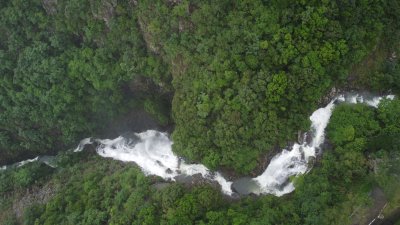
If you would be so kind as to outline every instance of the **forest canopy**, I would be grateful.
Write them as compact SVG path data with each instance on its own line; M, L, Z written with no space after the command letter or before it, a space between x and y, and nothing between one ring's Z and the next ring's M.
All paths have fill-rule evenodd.
M84 225L99 224L289 224L343 224L368 223L375 200L374 191L380 191L387 204L386 213L400 208L400 6L400 1L384 0L308 0L241 0L147 0L1 0L0 5L0 166L39 155L58 152L56 169L39 162L0 171L0 224L10 225L23 224L80 224ZM355 105L341 104L336 107L326 130L326 146L307 174L290 178L297 190L285 196L243 196L239 199L227 198L215 184L205 182L200 185L173 183L154 176L146 176L132 164L103 159L89 151L73 153L66 151L84 137L97 136L109 129L109 124L132 111L145 111L172 130L173 151L188 162L202 163L212 170L221 170L235 176L253 174L263 166L266 156L296 140L300 133L309 130L311 112L327 103L333 95L349 90L366 91L379 94L395 94L395 100L383 100L377 109L361 104Z
M328 93L333 86L344 86L352 67L366 57L386 32L394 27L398 27L398 15L392 15L393 9L398 9L398 3L377 1L244 1L233 3L229 1L210 1L199 3L189 3L189 8L186 14L182 16L180 23L189 24L174 41L179 54L173 56L177 60L182 60L185 71L174 75L173 81L175 92L172 111L176 125L173 135L175 152L196 161L200 160L211 168L224 167L232 168L241 173L247 173L260 164L260 156L271 150L276 146L284 147L288 142L296 139L299 130L307 130L309 126L308 115L322 103L321 99Z
M22 220L26 224L80 224L84 225L107 224L177 224L207 224L211 225L230 224L240 225L251 224L319 225L332 224L368 224L369 212L374 197L370 194L373 188L380 187L386 196L389 209L399 207L400 191L400 160L399 140L400 130L399 113L400 99L385 101L376 109L363 105L342 104L335 109L328 127L327 138L333 142L330 149L326 149L321 158L309 173L293 179L296 189L293 193L280 197L271 195L259 196L244 196L240 199L234 199L223 196L219 188L209 184L185 185L173 182L166 182L155 176L144 176L142 172L132 164L102 158L87 152L58 155L58 168L54 169L37 162L0 173L0 217L6 225L13 225ZM26 187L51 188L52 197L45 202L27 205L18 219L14 214L11 207L18 198L18 193L24 194ZM349 135L337 137L337 132L348 127L353 128ZM392 142L384 141L378 137L393 137ZM388 136L389 132L395 136Z
M146 100L149 106L157 108L156 103L149 103L157 94L157 90L152 90L143 98L146 86L142 85L141 89L128 90L129 81L142 77L160 85L167 83L169 75L162 61L147 51L138 25L136 16L127 1L116 4L97 4L92 1L24 1L14 0L2 2L0 10L0 29L2 34L0 38L0 71L1 77L0 90L0 162L3 164L16 158L27 157L50 151L58 151L76 144L83 137L98 133L109 121L128 109L137 106L136 102Z
M172 105L174 152L192 161L200 161L212 169L224 167L231 168L240 173L249 173L259 164L262 156L278 146L282 147L295 138L299 130L307 130L309 126L308 116L319 104L332 87L343 85L351 72L351 68L363 59L390 33L392 38L384 41L393 42L399 31L399 4L395 1L260 1L132 1L32 1L10 0L1 3L0 24L1 34L0 55L1 60L0 137L1 162L7 162L24 154L32 156L41 152L56 151L69 147L83 137L96 134L111 120L130 108L144 108L164 123L168 123L169 112L162 112L160 105ZM398 92L398 66L389 65L373 79L364 79L363 84L379 91L389 87ZM173 102L170 97L173 90Z

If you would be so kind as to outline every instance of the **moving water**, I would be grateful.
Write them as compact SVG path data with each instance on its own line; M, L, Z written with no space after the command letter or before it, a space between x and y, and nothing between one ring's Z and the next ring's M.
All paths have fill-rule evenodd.
M92 144L93 142L98 144L96 151L101 156L111 158L122 161L135 162L142 170L146 175L156 175L168 180L173 180L180 176L191 176L196 174L200 174L207 179L218 182L221 186L224 193L230 195L232 194L231 186L232 182L229 182L217 172L212 172L203 165L199 164L188 164L182 159L176 156L172 151L172 142L168 137L166 133L152 130L150 130L140 133L136 133L130 137L123 137L121 136L113 140L107 139L100 140L100 139L93 140L89 139L84 139L75 151L76 152L81 151L86 144Z
M291 148L285 149L273 158L264 172L259 176L255 178L242 178L234 182L228 181L218 172L213 173L203 165L199 164L188 164L182 159L176 156L172 151L172 142L165 133L151 130L135 134L134 137L119 137L115 139L95 140L99 145L96 152L103 157L107 157L123 161L131 161L136 163L142 170L146 174L159 176L165 179L173 180L177 177L182 175L191 176L195 174L200 174L207 179L218 182L221 186L224 193L229 195L233 193L232 185L237 192L244 194L252 193L259 194L272 194L279 196L292 192L295 186L289 180L290 177L305 173L310 169L308 164L310 159L316 156L317 152L325 139L325 131L335 105L340 102L347 102L353 104L364 103L376 108L383 98L393 99L393 96L367 98L356 94L343 96L340 96L331 101L326 107L317 110L309 117L312 123L311 128L312 142L308 143L304 139L303 143L295 143ZM93 142L89 139L84 139L75 151L80 151L87 144Z
M15 163L11 165L7 165L0 167L0 171L5 170L11 168L16 168L21 167L27 164L38 161L43 163L51 167L55 168L56 166L56 164L54 160L55 158L55 156L49 156L46 155L42 156L38 156L32 159L29 159Z
M358 94L349 94L347 95L342 95L332 100L326 107L317 109L310 117L312 123L311 128L312 139L311 143L307 143L305 136L303 139L303 143L295 143L290 149L285 149L279 154L272 158L272 159L266 170L259 176L253 179L258 183L261 190L257 192L272 194L279 196L292 192L294 190L294 186L292 182L288 182L290 177L306 173L309 169L308 163L311 158L315 158L317 153L324 142L325 138L325 129L328 124L334 108L337 103L346 102L351 104L364 103L373 107L378 107L380 101L384 98L393 99L394 95L389 95L385 97L374 97L370 98L364 97Z
M331 101L328 105L315 111L310 117L312 123L310 132L303 137L304 142L295 144L273 157L265 171L259 176L254 178L244 177L233 182L226 179L218 172L213 172L208 169L202 164L189 164L174 154L172 150L172 142L166 133L150 130L140 133L136 133L127 137L121 136L115 139L97 139L87 138L82 140L74 152L82 151L86 145L96 143L97 145L96 151L100 156L128 162L135 162L146 175L156 175L168 180L176 180L183 176L192 176L199 173L203 178L219 183L223 192L228 195L233 195L232 187L237 192L241 194L247 194L251 193L260 194L272 194L279 196L292 192L295 188L290 181L290 177L305 173L310 170L309 161L316 156L325 140L325 131L335 105L341 102L345 102L353 104L360 103L364 103L375 108L383 98L393 99L394 95L390 95L383 97L366 97L356 94L349 94L340 96ZM312 140L309 144L306 140L306 135L311 135ZM21 162L18 166L26 163L30 160ZM4 167L0 169L5 169L8 167Z

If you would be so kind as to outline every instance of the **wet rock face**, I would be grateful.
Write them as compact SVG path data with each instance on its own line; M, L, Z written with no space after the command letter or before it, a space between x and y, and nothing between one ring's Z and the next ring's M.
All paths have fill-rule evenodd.
M201 185L210 185L215 188L220 188L220 186L218 183L218 182L210 180L205 178L200 174L196 174L192 176L181 175L176 177L175 176L175 180L180 183L184 184L185 186L190 187Z
M96 149L98 145L98 143L94 142L92 144L88 144L83 147L82 151L88 154L94 154L96 153Z
M326 105L333 99L341 93L342 93L342 90L339 89L335 87L334 87L329 91L330 92L326 94L328 95L323 96L318 102L319 105Z

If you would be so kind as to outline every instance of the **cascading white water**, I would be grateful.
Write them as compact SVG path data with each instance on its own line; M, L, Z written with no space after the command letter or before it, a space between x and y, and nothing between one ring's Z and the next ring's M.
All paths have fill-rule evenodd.
M121 136L115 139L98 139L86 138L82 140L74 152L82 151L85 145L97 143L97 152L100 156L111 158L122 161L135 162L146 175L156 175L168 180L174 180L181 175L191 176L196 174L200 174L206 179L218 182L221 186L222 192L230 196L233 192L232 187L233 182L227 180L218 172L212 172L203 165L199 164L188 164L182 159L176 156L172 151L172 142L165 133L151 130L140 133L135 133L133 137L127 138ZM384 98L393 99L393 95L382 97L367 98L357 94L343 96L345 95L340 96L331 101L327 106L317 110L310 116L312 140L311 143L307 143L304 136L304 143L295 143L291 148L283 149L283 151L271 159L270 163L264 172L258 177L241 181L241 185L246 182L251 183L251 191L258 194L272 194L279 196L292 192L295 188L288 178L305 173L310 169L308 165L310 159L316 156L318 150L324 142L325 138L325 129L327 126L336 102L345 102L354 104L359 103L364 103L373 107L378 107L380 101ZM17 163L17 166L21 166L32 161L38 160L38 158ZM0 170L8 168L3 166Z
M312 123L311 127L312 135L312 142L309 144L304 140L302 144L296 143L292 146L291 150L284 149L281 153L272 158L272 159L266 170L259 176L253 179L259 184L262 193L267 193L279 196L292 192L294 189L293 183L287 181L292 176L305 173L308 169L308 162L310 157L315 157L317 148L324 142L325 130L330 118L335 105L334 102L338 99L336 98L325 107L317 110L309 117Z
M233 182L228 181L218 172L212 173L204 166L200 164L188 164L183 160L178 158L172 151L172 142L165 133L150 130L145 132L136 134L138 140L132 140L121 137L111 140L95 140L100 144L97 148L98 154L104 157L108 157L123 161L131 161L136 163L142 169L145 174L154 175L173 180L177 175L189 175L200 174L205 178L218 182L222 186L222 191L226 194L232 194L231 186ZM260 188L256 193L272 194L279 196L292 192L295 186L289 181L289 177L306 173L309 168L308 164L310 157L315 157L317 151L323 143L325 139L325 129L329 122L336 101L352 103L365 103L376 108L383 97L366 98L360 95L347 95L345 96L340 96L331 101L326 107L318 109L310 116L312 139L311 143L304 142L300 144L296 143L288 149L285 149L273 158L263 174L253 179ZM84 139L80 144L76 150L77 151L81 150L85 144L91 143L90 139ZM384 98L392 99L395 97L391 95Z
M98 139L94 140L98 145L96 151L101 156L111 158L122 161L135 162L142 170L147 175L156 175L168 180L175 180L176 177L182 175L191 176L196 174L200 174L207 179L218 182L221 186L224 193L230 195L232 194L231 185L232 182L228 182L219 172L214 173L207 169L204 165L198 164L187 164L184 160L177 157L172 151L172 142L165 133L153 130L149 130L141 133L135 133L135 138L125 138L121 136L113 140L107 139L102 140ZM79 145L75 152L81 151L86 144L91 144L93 141L89 139L84 139Z
M285 149L279 154L272 158L270 163L264 173L254 179L259 185L261 189L261 193L267 193L279 196L292 192L294 189L293 183L287 181L292 176L306 173L308 169L308 164L310 157L315 157L317 151L324 142L325 138L325 130L329 122L333 110L335 106L335 102L345 102L353 104L364 103L373 107L378 107L379 103L383 98L394 99L394 95L389 95L385 97L374 97L369 99L357 94L345 95L347 96L342 95L332 100L326 107L316 110L310 117L311 122L312 142L309 144L304 140L302 144L296 143L293 145L290 151Z

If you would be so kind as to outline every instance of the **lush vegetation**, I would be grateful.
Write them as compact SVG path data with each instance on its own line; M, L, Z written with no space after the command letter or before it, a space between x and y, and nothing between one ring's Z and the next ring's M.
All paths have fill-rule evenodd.
M246 0L242 1L214 0L199 1L181 0L163 0L145 1L123 0L82 1L76 0L8 0L0 2L0 123L0 165L45 152L63 150L77 142L80 138L98 133L107 128L109 122L129 110L144 109L164 124L174 121L173 148L176 153L192 161L200 161L212 169L226 168L246 175L261 163L261 157L276 146L282 146L296 138L298 130L309 130L309 113L322 103L322 99L333 86L400 94L400 2L385 0L325 1L278 1ZM391 101L383 101L378 109L362 105L340 105L335 110L327 130L330 146L308 174L293 178L296 188L295 193L279 198L272 196L250 197L234 200L222 195L219 189L207 184L195 186L163 182L158 177L146 177L133 165L102 159L89 153L59 153L57 169L36 162L22 167L0 172L0 224L237 224L350 224L364 220L374 199L370 194L376 186L383 190L388 201L387 212L400 207L400 99ZM16 213L22 204L23 214ZM38 194L41 189L52 190Z
M209 185L187 186L177 183L165 183L158 177L146 177L132 164L127 164L111 160L102 159L89 153L69 154L60 155L58 159L59 167L53 170L37 163L31 164L17 169L0 172L0 195L7 200L0 204L0 209L6 210L0 217L7 224L18 224L20 220L25 224L170 224L335 224L352 224L352 222L369 222L361 220L364 213L368 214L369 206L374 197L370 195L372 188L377 186L383 189L391 209L400 208L400 151L399 147L400 125L400 100L383 101L378 110L364 105L340 105L335 110L328 128L328 137L332 145L330 149L326 149L321 160L316 164L310 173L294 179L296 190L293 194L280 198L272 196L246 197L239 200L226 199L218 189ZM33 203L26 207L22 218L14 217L10 206L13 198L18 199L25 188L33 186L42 186L50 182L57 193L47 202Z
M296 137L298 130L306 130L309 125L308 116L333 85L342 84L350 73L351 65L360 62L378 42L381 36L398 25L398 15L392 14L393 10L399 10L398 3L377 1L356 1L352 3L347 1L243 1L237 2L223 1L185 2L174 6L171 13L164 4L150 2L146 9L149 15L155 8L161 15L149 18L147 23L159 25L153 36L162 37L170 33L175 28L180 32L162 41L167 60L171 62L174 88L173 114L176 125L173 135L175 152L192 160L201 161L211 168L224 167L233 168L236 172L247 173L255 168L259 161L261 154L269 151L276 145L282 146ZM396 77L388 80L390 88L396 83ZM172 22L165 25L164 20Z
M395 1L300 1L242 1L235 3L228 1L108 1L94 2L38 0L31 1L9 0L1 4L0 30L4 35L0 36L1 77L0 92L0 162L4 163L13 159L70 146L82 137L98 132L113 118L130 108L141 107L153 114L163 123L169 122L166 106L173 86L175 93L172 105L172 113L176 126L173 135L175 152L191 160L201 161L211 168L229 167L240 173L248 173L256 167L261 156L277 145L283 146L295 137L298 130L306 130L309 125L307 117L331 87L346 80L352 65L361 61L385 37L397 37L399 32L399 4ZM364 85L376 90L388 88L399 91L399 67L392 59L374 74L363 78ZM386 38L384 42L392 47L397 45L396 38Z
M0 62L0 163L3 164L15 158L31 156L51 150L69 147L83 137L98 132L113 118L130 108L142 105L153 113L160 108L161 99L156 97L169 90L169 73L165 70L166 66L156 57L147 51L131 5L127 2L121 1L117 4L104 2L100 4L92 1L47 1L35 0L31 1L11 0L0 3ZM169 119L158 115L164 123ZM136 81L129 85L130 80Z

